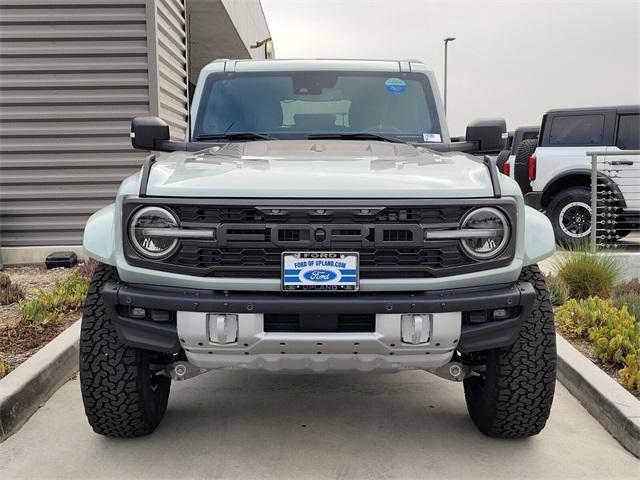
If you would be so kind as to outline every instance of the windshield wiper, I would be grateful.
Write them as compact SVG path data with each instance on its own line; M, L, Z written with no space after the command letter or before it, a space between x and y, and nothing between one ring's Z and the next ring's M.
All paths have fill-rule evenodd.
M195 137L197 141L210 140L275 140L275 138L268 135L254 132L230 132L228 133L202 134Z
M306 137L309 139L329 139L352 140L376 140L396 143L411 144L396 137L390 136L384 134L367 132L343 132L341 133L331 133L313 134Z

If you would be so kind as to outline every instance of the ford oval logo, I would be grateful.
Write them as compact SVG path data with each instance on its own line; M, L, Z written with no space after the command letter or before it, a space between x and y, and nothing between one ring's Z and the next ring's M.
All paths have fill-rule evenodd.
M309 270L304 273L303 276L306 280L317 282L327 282L336 279L338 275L334 272L329 270Z

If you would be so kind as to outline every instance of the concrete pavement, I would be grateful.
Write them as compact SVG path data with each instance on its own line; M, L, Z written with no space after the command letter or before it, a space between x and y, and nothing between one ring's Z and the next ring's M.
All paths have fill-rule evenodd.
M384 375L286 376L214 372L174 385L166 419L154 434L145 438L130 440L105 439L92 433L84 418L77 379L67 383L12 437L0 445L0 479L39 478L155 478L302 479L311 478L352 479L534 478L539 479L616 479L639 478L640 461L623 449L559 383L550 422L540 436L520 441L488 439L477 432L467 415L461 386L419 371Z

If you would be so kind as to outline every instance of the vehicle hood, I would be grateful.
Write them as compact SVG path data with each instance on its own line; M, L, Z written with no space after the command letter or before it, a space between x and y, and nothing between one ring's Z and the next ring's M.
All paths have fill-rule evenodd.
M470 155L459 153L439 153L422 147L378 141L325 140L273 140L225 144L195 153L176 152L160 158L152 167L148 179L147 194L153 196L183 197L338 198L410 198L487 197L494 196L489 171L482 162Z

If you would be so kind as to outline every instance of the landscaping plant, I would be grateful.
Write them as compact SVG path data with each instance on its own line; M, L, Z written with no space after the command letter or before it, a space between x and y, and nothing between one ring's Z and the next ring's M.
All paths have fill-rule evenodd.
M23 322L36 323L45 325L58 319L63 313L80 308L88 291L89 284L89 280L74 273L63 282L56 283L51 291L39 291L34 298L21 303L21 314Z
M640 325L624 306L620 308L615 307L611 301L595 297L591 297L583 300L572 299L556 310L556 318L557 326L563 333L588 339L594 346L596 354L601 361L613 364L619 368L618 375L623 384L632 392L640 393Z
M640 295L640 279L636 278L631 279L631 280L617 284L614 288L613 295L616 296L627 294L633 294Z
M17 285L12 284L5 288L0 288L0 305L8 305L13 303L18 302L24 298L24 293L21 287Z
M622 294L613 296L613 303L617 308L621 308L625 307L632 316L634 316L637 322L640 322L640 294L632 293L626 293Z
M19 301L23 299L25 295L21 287L12 283L11 278L5 273L0 273L0 305L8 305Z
M8 288L11 284L11 280L9 276L5 273L0 273L0 289L4 289Z
M98 265L97 261L93 259L89 259L78 266L76 270L77 274L86 279L91 280L92 277Z
M545 278L546 284L549 291L551 301L553 306L558 306L564 304L569 298L570 293L567 285L561 278L556 275L546 275Z
M621 308L626 305L628 311L636 318L636 321L640 322L640 281L637 277L630 280L616 285L613 290L613 302L616 307Z
M565 253L556 264L555 268L558 276L568 286L570 296L574 298L583 299L594 296L609 298L612 293L622 274L623 268L620 260L613 256L600 253L592 253L583 249Z

